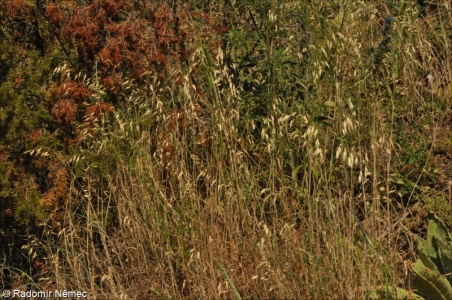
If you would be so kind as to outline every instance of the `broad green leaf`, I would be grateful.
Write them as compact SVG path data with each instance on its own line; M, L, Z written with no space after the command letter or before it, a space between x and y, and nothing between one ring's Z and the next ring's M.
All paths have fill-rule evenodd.
M443 274L447 274L452 273L452 243L447 243L442 240L438 240L436 241L438 248L439 260L441 264L442 268Z
M417 250L421 260L426 267L428 268L439 272L440 271L438 267L439 260L437 251L434 248L431 243L426 241L422 239L418 239L417 242Z
M438 272L428 268L418 259L412 267L412 271L411 278L412 287L418 291L422 295L427 298L432 299L441 299L448 300L452 299L452 288L446 277Z
M429 222L427 232L427 241L431 243L432 245L436 246L434 242L433 237L434 237L445 242L452 242L452 239L449 232L447 228L441 220L437 217L435 213L431 212L429 212L428 218Z

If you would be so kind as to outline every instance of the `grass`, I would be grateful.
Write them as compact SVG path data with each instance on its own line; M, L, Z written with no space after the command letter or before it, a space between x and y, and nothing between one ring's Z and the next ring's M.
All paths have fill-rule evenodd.
M283 299L361 299L378 286L405 286L408 262L413 261L413 241L416 234L421 234L426 210L444 207L451 201L449 169L434 162L450 156L451 85L452 77L449 37L452 24L450 13L442 7L433 10L427 19L420 18L415 2L367 1L312 1L306 5L290 2L262 10L255 4L247 15L238 10L229 37L228 54L218 49L215 56L200 43L187 69L174 65L172 72L184 79L167 87L171 96L156 89L149 92L154 83L152 73L147 75L147 87L128 82L125 107L117 107L113 115L105 115L85 150L68 167L73 180L59 223L45 222L39 244L34 248L41 256L45 266L37 275L34 283L45 289L88 290L93 298L128 298ZM380 64L376 65L372 50L381 42L384 20L389 13L395 17L392 41ZM255 45L258 58L247 67L239 66L249 51L248 44ZM190 70L196 66L202 70L198 88L190 78ZM253 29L249 14L262 26ZM148 89L148 96L140 96L143 89ZM229 66L226 57L236 62ZM17 282L28 282L26 276Z

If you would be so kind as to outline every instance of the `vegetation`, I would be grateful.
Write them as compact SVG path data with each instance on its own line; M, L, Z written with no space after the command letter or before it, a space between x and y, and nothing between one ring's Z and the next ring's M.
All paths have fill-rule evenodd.
M418 250L420 257L413 266L413 273L412 282L414 286L420 293L428 298L440 298L447 299L452 297L451 278L452 242L452 238L449 232L443 223L434 214L429 214L429 226L427 234L427 242L421 239L418 240Z
M66 0L2 0L0 6L0 261L2 289L87 291L90 298L225 298L362 299L376 296L418 298L425 294L410 283L409 277L417 268L414 241L427 236L428 211L434 211L444 222L443 228L452 228L452 163L452 46L452 18L449 1L325 1L259 0L214 1Z
M418 238L417 245L419 257L412 267L411 278L410 282L413 288L419 293L429 299L448 299L452 298L451 278L452 258L452 238L448 230L444 224L434 213L430 213L428 217L429 221L427 236L427 241ZM371 297L397 299L425 299L409 291L399 288L394 288L389 286L377 289L371 293Z

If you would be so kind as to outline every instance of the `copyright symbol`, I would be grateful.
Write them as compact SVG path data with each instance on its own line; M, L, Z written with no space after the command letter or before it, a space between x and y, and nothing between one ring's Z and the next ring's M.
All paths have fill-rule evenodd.
M10 294L10 290L4 290L2 294L3 298L9 298L11 293Z

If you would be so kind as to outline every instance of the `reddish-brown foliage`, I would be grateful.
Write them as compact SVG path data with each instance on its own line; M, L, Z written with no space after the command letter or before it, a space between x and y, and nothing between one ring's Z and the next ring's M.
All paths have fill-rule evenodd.
M29 18L32 12L32 5L25 0L9 0L11 1L6 1L6 4L4 9L6 13L10 18L14 18L27 19Z
M158 82L163 83L170 77L176 82L180 82L180 73L173 70L183 68L195 49L194 36L198 35L210 43L215 52L221 43L218 34L224 34L228 30L221 22L207 14L190 12L184 5L171 6L166 3L144 3L133 1L95 0L88 4L65 1L58 3L50 2L45 7L46 16L67 53L75 61L77 69L90 76L95 72L108 94L108 99L116 104L122 99L122 81L132 79L138 84L147 78L142 76L150 71L154 75L158 76ZM86 134L92 133L93 125L90 116L92 107L103 107L104 104L90 103L91 92L83 82L66 81L55 88L57 95L53 103L52 113L57 124L64 127L73 127L68 132L74 132L79 136L63 138L67 142L84 140ZM193 18L203 19L206 26L202 28L194 26ZM198 68L191 68L192 75L196 75ZM89 102L91 106L81 105ZM84 116L83 120L76 118Z
M48 179L51 184L51 186L44 195L41 200L41 204L45 207L50 208L56 208L60 200L64 198L67 194L68 190L69 174L67 169L63 166L56 162L52 161L49 165L50 171L48 175Z
M88 97L92 95L92 91L90 91L84 82L65 82L58 87L57 90L60 96L72 100L78 104L80 104L87 101Z
M58 5L54 3L48 3L46 7L46 15L50 22L51 22L56 25L58 25L62 22L63 18L63 15L59 5Z
M101 79L101 81L103 84L106 91L111 92L116 95L119 91L120 86L122 82L122 79L120 75L116 73L112 73L111 75L107 75Z
M41 132L37 129L32 131L26 135L27 139L28 140L30 144L30 148L35 147L38 143L41 137Z
M75 121L75 117L77 113L77 104L72 100L65 99L61 99L53 106L52 111L53 115L57 123L62 126L72 125Z
M55 145L51 139L55 138L67 146L81 145L87 136L93 135L101 114L112 112L112 104L120 106L127 93L123 86L124 81L135 82L137 96L148 96L150 81L155 83L154 90L159 91L161 99L172 96L161 86L170 79L177 85L182 85L184 81L181 70L188 69L188 61L196 49L195 37L199 37L211 48L217 50L222 39L217 35L225 33L227 29L219 20L204 13L193 13L187 5L175 1L173 5L146 1L103 0L83 1L68 0L62 1L47 1L10 0L0 2L0 8L8 24L13 24L11 31L15 45L14 51L27 54L29 50L39 50L41 59L49 61L48 67L53 68L63 60L69 65L72 73L86 74L86 78L70 76L55 77L45 76L37 82L44 85L35 91L42 91L40 107L49 107L49 116L54 119L44 128L34 128L23 130L26 151L47 143ZM49 163L46 159L36 156L29 159L38 172L20 169L18 183L30 177L30 182L39 181L39 185L30 185L39 190L39 194L43 195L42 204L53 209L62 196L69 179L63 168ZM187 129L189 122L185 111L174 109L165 123L159 125L158 149L169 162L175 154L175 146L171 132L177 135ZM103 86L108 95L98 101L88 86L94 76ZM29 77L19 73L11 80L17 91L29 87ZM190 65L190 75L195 77L200 74L195 62ZM206 130L199 136L200 144L205 145L209 138ZM44 135L47 130L57 130L58 134ZM48 119L38 119L34 124L44 124ZM147 72L156 77L149 80ZM202 94L202 85L197 90Z
M100 115L107 113L112 113L113 109L109 103L102 102L88 106L85 112L84 120L76 130L77 136L73 141L74 143L79 144L84 141L87 136L92 136L94 133L95 125L100 122Z

